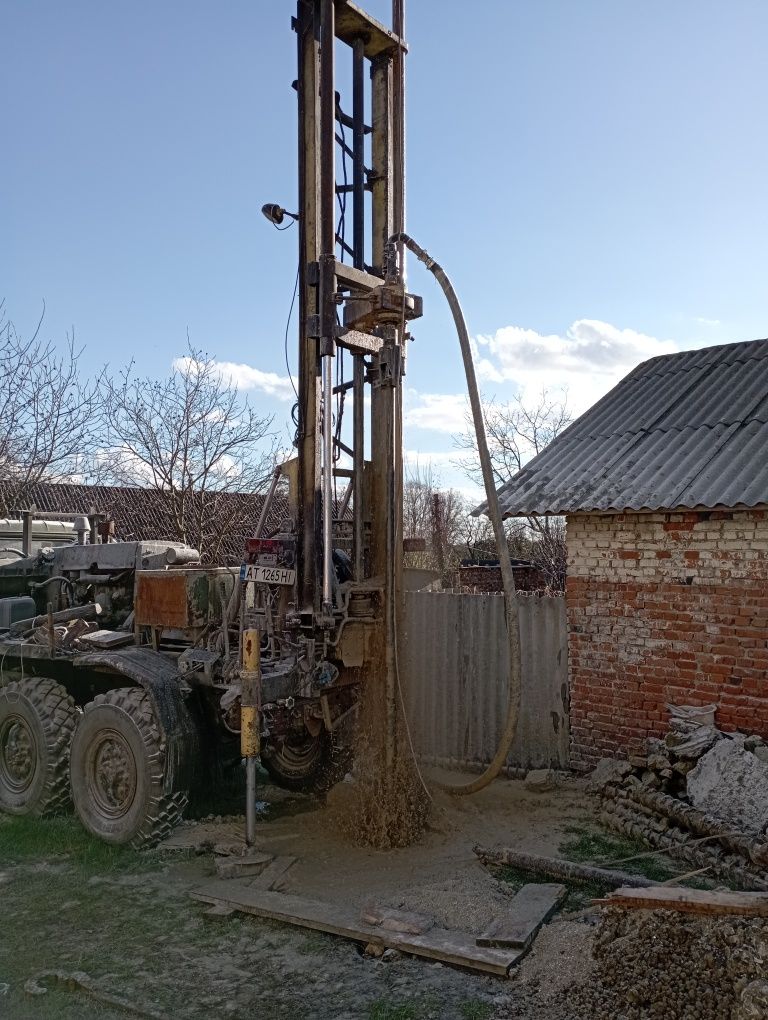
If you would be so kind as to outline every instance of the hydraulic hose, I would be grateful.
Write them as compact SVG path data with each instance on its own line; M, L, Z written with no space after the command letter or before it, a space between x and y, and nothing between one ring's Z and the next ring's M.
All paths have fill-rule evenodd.
M499 557L505 604L505 615L509 649L508 706L504 728L495 755L485 770L477 779L463 785L435 784L454 795L467 795L480 791L496 778L504 765L517 729L521 696L521 659L518 612L513 572L494 480L483 415L468 331L458 298L447 275L441 266L407 234L399 233L390 238L390 244L408 248L436 278L450 306L461 349L488 509Z

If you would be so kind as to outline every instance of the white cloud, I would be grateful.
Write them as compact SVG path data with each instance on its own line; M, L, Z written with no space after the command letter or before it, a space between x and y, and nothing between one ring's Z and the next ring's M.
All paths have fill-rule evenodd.
M425 394L410 390L407 395L408 406L404 413L404 423L406 427L437 431L453 435L464 431L466 407L466 397L464 393L452 394ZM418 401L415 407L411 405L414 399Z
M536 399L543 389L567 388L568 402L572 412L580 413L602 396L639 363L655 356L673 353L679 349L673 341L663 340L629 329L623 329L599 320L580 319L574 322L562 335L552 334L546 335L518 326L504 326L491 335L478 335L473 342L477 370L481 385L511 383L524 399Z
M702 325L712 327L716 327L721 325L721 321L717 319L702 317L696 317L694 321Z
M237 363L222 361L216 361L214 366L219 375L241 390L257 390L282 401L296 400L291 380L286 376L281 376L276 373L264 371L244 363ZM173 367L181 371L190 360L187 356L173 360Z

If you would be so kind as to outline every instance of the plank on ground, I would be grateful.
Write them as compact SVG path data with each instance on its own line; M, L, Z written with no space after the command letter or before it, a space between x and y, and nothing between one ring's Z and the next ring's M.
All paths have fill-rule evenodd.
M361 923L382 928L388 931L400 932L414 934L422 934L435 926L435 919L426 915L385 907L375 904L370 904L363 908L360 917Z
M532 883L522 886L511 902L509 909L491 923L486 931L476 939L478 946L488 946L498 948L510 947L523 949L528 947L539 929L565 897L567 893L566 887L560 884L550 883Z
M268 890L272 889L275 885L295 863L298 858L290 856L276 856L257 877L250 882L250 887L256 889Z
M768 916L768 894L753 892L728 892L700 890L669 886L659 886L654 888L642 889L620 887L604 898L596 901L603 905L632 909L662 909L706 915L737 915L759 917Z
M234 881L216 881L191 893L192 898L208 903L230 906L239 911L302 927L337 935L359 942L374 942L415 955L500 976L506 976L511 966L521 958L523 952L476 946L474 935L435 928L419 935L391 931L361 922L357 911L347 907L311 900L298 896L250 888Z

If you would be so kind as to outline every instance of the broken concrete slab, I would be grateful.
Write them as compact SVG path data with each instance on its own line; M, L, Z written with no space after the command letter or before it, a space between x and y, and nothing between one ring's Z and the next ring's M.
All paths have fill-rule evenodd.
M557 778L555 772L550 769L537 769L528 771L524 782L526 790L539 793L551 791L557 787Z
M587 790L592 793L600 792L607 783L619 783L633 769L628 761L622 761L602 757L588 777Z
M729 739L720 741L700 759L695 768L686 776L687 794L694 807L728 823L741 832L755 834L763 832L768 824L768 764Z

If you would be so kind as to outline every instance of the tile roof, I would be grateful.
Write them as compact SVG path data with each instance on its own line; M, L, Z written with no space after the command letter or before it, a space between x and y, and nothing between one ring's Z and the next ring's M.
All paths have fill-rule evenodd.
M507 516L583 512L748 506L768 503L768 339L707 348L654 358L637 367L498 490L503 512ZM485 503L474 512L485 512Z
M105 513L115 521L116 538L123 541L142 540L162 540L179 541L167 500L162 492L152 489L58 483L38 483L24 490L24 506L11 507L17 511L32 506L38 511L52 513L86 514L93 511ZM252 534L263 506L264 496L241 493L208 493L208 499L215 502L206 513L209 533L226 530L218 560L226 565L242 561L245 538ZM276 499L268 519L268 528L277 528L288 512L284 499ZM194 522L190 522L188 537L189 544L194 544ZM0 481L0 491L11 486Z

